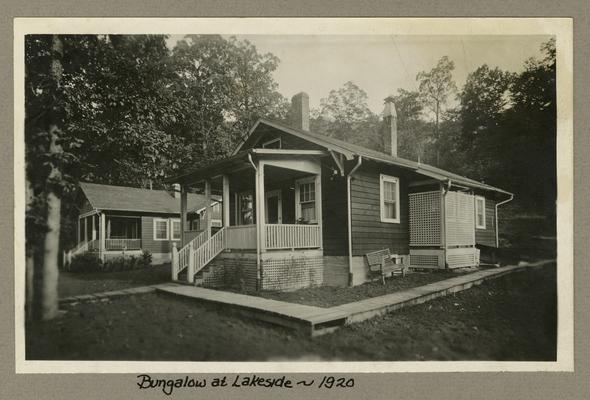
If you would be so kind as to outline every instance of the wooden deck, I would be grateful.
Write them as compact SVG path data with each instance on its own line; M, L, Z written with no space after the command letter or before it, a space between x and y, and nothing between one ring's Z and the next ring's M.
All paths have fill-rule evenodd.
M344 325L358 322L409 306L423 303L441 297L464 290L490 279L494 279L510 273L523 270L530 267L539 267L555 261L549 260L531 264L523 264L479 271L473 273L386 295L328 308L310 306L267 299L258 297L173 283L156 286L158 291L191 298L201 301L228 306L246 316L282 326L303 331L313 336L320 335L331 332Z

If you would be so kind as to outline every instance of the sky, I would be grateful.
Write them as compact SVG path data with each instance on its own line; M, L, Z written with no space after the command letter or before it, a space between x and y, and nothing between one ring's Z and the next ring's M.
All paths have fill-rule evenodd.
M327 97L330 91L342 87L345 82L352 81L367 93L369 107L375 114L383 110L383 99L399 89L416 90L419 86L415 79L418 72L431 70L440 58L446 55L455 63L453 77L459 89L463 86L469 73L484 63L507 71L516 72L522 71L525 59L541 56L540 47L550 36L526 35L515 36L503 35L486 36L466 35L458 36L442 35L438 36L348 35L238 35L238 39L251 41L261 53L273 52L281 61L273 76L279 86L278 91L288 98L302 91L309 94L311 108L319 107L320 99ZM168 42L172 46L181 36L171 36Z

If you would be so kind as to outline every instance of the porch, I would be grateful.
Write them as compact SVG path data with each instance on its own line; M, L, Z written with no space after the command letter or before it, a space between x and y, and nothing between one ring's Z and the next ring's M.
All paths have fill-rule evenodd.
M182 247L177 251L173 248L172 280L176 281L186 272L186 281L190 283L205 279L203 270L217 257L221 260L214 263L216 268L228 269L224 259L240 257L245 265L251 264L248 280L256 282L255 286L259 288L263 281L262 270L271 265L280 269L281 263L299 261L322 256L321 164L319 158L325 152L315 151L291 151L271 149L254 149L204 169L181 181L181 211ZM213 228L211 221L211 206L204 212L203 231L195 233L187 219L186 199L188 192L201 190L209 199L214 194L221 194L222 216L220 228Z

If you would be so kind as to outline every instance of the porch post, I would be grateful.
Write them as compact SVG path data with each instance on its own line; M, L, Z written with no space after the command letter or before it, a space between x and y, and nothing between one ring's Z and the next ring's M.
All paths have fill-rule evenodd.
M88 242L87 228L88 222L88 217L84 217L84 242Z
M257 174L256 187L256 223L258 227L259 233L259 245L260 253L265 252L266 246L266 231L265 227L266 221L265 214L266 216L265 205L265 197L264 174L264 163L261 161L258 166Z
M211 200L211 183L209 179L208 179L206 180L205 181L205 187L206 207L205 218L206 224L206 228L207 236L210 237L211 233L211 228L212 218L211 211L212 213Z
M222 218L223 226L230 226L230 195L229 178L226 174L222 176L223 186L223 195L222 200L223 214Z
M77 244L79 244L81 239L80 230L81 223L80 222L80 217L78 217L77 224Z
M180 209L181 237L181 248L186 244L186 236L185 232L187 229L187 196L186 185L182 185L181 188Z
M322 200L321 174L321 170L315 177L315 190L316 212L316 217L319 228L319 243L320 249L323 249L323 228L322 207L323 209Z
M92 215L92 240L98 239L97 238L96 225L95 220L96 222L96 219L94 215Z
M103 211L100 215L99 231L100 235L99 248L99 252L101 260L102 261L104 262L105 243L106 223L106 217L104 212Z

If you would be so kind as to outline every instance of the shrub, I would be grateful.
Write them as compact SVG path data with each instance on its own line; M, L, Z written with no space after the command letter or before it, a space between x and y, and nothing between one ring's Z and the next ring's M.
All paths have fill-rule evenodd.
M74 257L73 258L68 268L69 272L95 272L102 271L104 267L102 262L96 253L90 252L85 253Z
M141 258L141 261L144 267L147 267L151 265L152 261L152 256L151 252L147 250L143 250Z

